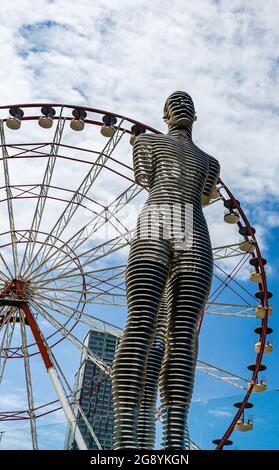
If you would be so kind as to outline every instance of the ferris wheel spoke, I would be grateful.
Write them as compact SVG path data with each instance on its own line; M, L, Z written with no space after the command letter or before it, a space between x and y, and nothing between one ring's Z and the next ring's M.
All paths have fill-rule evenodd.
M83 295L87 293L87 289L81 289L80 287L80 283L75 285L71 285L64 283L63 286L61 285L58 287L48 287L42 286L44 287L38 287L34 284L33 288L35 292L45 291L49 293L53 292L57 292L66 295L67 293L72 294L78 294Z
M110 253L106 253L106 245L114 245L115 242L116 246L119 242L123 240L124 244L116 249L119 249L130 244L132 236L133 231L125 231L118 237L114 238L88 250L82 253L78 256L72 257L70 259L66 259L66 255L63 253L57 256L56 260L56 264L54 264L49 268L42 272L37 273L35 277L34 275L35 271L38 271L43 268L48 260L41 262L37 269L33 271L33 275L30 279L36 279L43 276L53 270L61 269L61 266L65 266L65 267L61 274L69 273L68 265L73 262L81 260L86 256L87 259L83 262L83 267L89 263L94 261L93 257L95 252L97 252L101 249L103 253L102 257ZM106 222L104 219L104 223Z
M86 278L86 282L88 289L95 288L100 284L104 283L109 284L108 279L109 281L116 280L121 280L125 281L125 265L115 267L110 267L102 269L98 269L90 271L85 271L81 274ZM47 285L52 283L53 281L60 280L60 285L65 286L69 285L69 282L74 282L75 278L77 278L77 285L80 285L80 273L76 274L65 274L62 278L54 277L50 279L35 282L38 288L47 286ZM111 273L110 274L109 278L107 273Z
M240 289L250 296L253 300L255 299L254 295L250 292L242 285L233 277L229 274L224 271L220 266L215 265L217 269L219 269L227 278L231 278L233 283L237 285Z
M54 301L48 297L40 295L39 299L33 300L38 307L43 306L47 311L50 310L66 317L85 324L91 326L98 328L98 330L109 333L113 335L117 336L121 335L122 330L118 327L109 322L102 320L91 315L87 314L83 311L66 305L60 302Z
M70 303L74 303L75 305L80 302L83 304L87 303L85 299L82 300L76 296L68 294L61 295L60 293L59 297L57 294L55 298L51 296L49 291L47 292L41 293L37 292L36 298L42 298L46 299L50 302L54 302L58 303L58 302L65 306L69 304ZM84 293L80 295L84 295Z
M21 185L11 185L11 189L13 190L14 194L13 199L38 199L40 196L42 186L42 182L37 184ZM47 190L51 189L72 194L76 194L76 191L54 185L49 185ZM91 203L104 208L104 205L97 201L90 198L87 195L84 199L90 204ZM48 198L57 201L64 202L68 203L68 199L61 197L56 197L48 195ZM81 207L91 213L96 215L97 211L90 208L83 203L78 206ZM0 202L6 201L6 199L0 200ZM0 190L4 188L0 187Z
M6 328L1 342L0 351L0 385L2 382L6 365L8 357L8 351L11 346L12 341L16 323L16 319L15 315L13 318L12 314L12 312L10 317L7 321Z
M90 276L91 280L87 282L88 289L93 288L98 288L98 286L101 286L104 284L107 286L116 288L116 287L124 292L126 292L125 285L125 272L123 271L120 273L110 274L112 275L108 277L94 276ZM119 284L115 285L112 281L121 281ZM103 288L99 287L100 291L101 290Z
M107 221L113 228L117 232L121 235L124 233L127 233L129 229L121 222L119 218L114 215L113 213L109 212L109 217Z
M76 419L75 421L77 426L78 426L79 419L78 419L76 411L80 414L88 430L95 442L99 450L102 450L102 447L97 437L92 428L91 424L90 424L86 415L80 404L78 399L76 399L75 394L65 376L60 366L53 353L52 352L51 356L56 369L57 374L62 384L62 382L64 382L69 393L68 398L70 398L70 402L72 406L73 410L73 413Z
M39 291L56 292L64 295L71 294L76 294L85 295L90 298L93 295L122 295L126 295L126 291L124 286L125 284L124 280L118 283L112 283L112 280L117 280L113 277L108 280L99 280L93 283L86 283L86 287L81 289L80 286L80 282L77 284L70 284L68 282L62 283L56 287L36 286L36 284L33 285L33 291ZM120 291L124 293L122 294L118 292L111 292L114 291ZM95 291L92 290L95 289Z
M31 261L36 243L37 236L41 223L43 216L45 206L49 189L53 174L55 166L60 143L62 138L65 123L65 119L62 118L62 114L63 108L61 108L59 119L58 119L51 147L48 160L40 190L40 194L38 198L36 207L31 226L29 234L29 237L24 253L20 269L20 274Z
M26 275L32 268L39 254L41 254L41 259L46 259L52 250L48 246L48 241L55 238L59 238L66 228L80 205L97 178L104 166L110 155L120 141L125 132L121 128L121 121L115 133L106 144L80 185L78 189L70 200L61 214L45 240L45 244L41 246L34 258L30 260L27 268L24 273Z
M57 285L57 283L61 284L64 280L69 279L73 282L81 282L81 276L84 276L84 273L81 267L76 262L78 259L78 257L71 261L74 261L74 267L69 260L69 262L67 265L67 270L64 269L65 264L63 268L54 270L52 269L48 269L44 272L40 273L42 276L41 280L39 277L35 279L35 284L33 281L33 277L31 283L36 286L53 284ZM46 277L44 276L45 272L47 275ZM69 266L70 263L70 268Z
M125 282L124 276L124 272L119 273L113 273L108 277L107 275L102 277L100 276L90 276L91 279L86 281L86 288L88 292L90 288L91 289L98 289L101 291L105 290L101 287L97 287L105 285L113 288L117 288L125 293L125 288L121 287ZM73 283L74 279L69 282L67 274L64 278L61 279L58 288L60 290L65 290L66 287L71 290L75 289L80 287L80 275L77 280L78 282ZM45 287L50 284L57 279L53 277L49 280L41 283L32 284L33 287L39 289L51 290L53 286L49 287ZM112 280L113 281L117 281L121 280L121 283L117 285L113 284ZM89 275L86 273L82 274L88 279ZM83 290L78 292L84 293L86 289L82 289Z
M225 282L224 285L224 286L230 290L239 298L243 301L249 306L250 306L249 302L237 291L231 286L230 287L229 282ZM217 279L223 284L223 280L224 279L220 278L215 272L214 277ZM249 293L251 297L255 300L254 296ZM231 283L231 280L230 281Z
M200 372L210 376L227 383L243 390L247 390L248 384L249 384L249 380L240 376L231 373L225 370L204 362L199 360L197 362L197 370Z
M4 258L2 254L0 252L0 259L2 262L5 268L8 273L8 277L1 269L0 272L0 276L8 281L13 278L13 276L9 268L7 263Z
M257 318L255 311L256 306L250 306L239 304L233 304L213 302L208 302L205 309L205 314L209 314L232 317L253 318Z
M112 157L112 152L109 157L109 161L110 160L122 167L131 171L132 173L133 169L132 166L128 165L123 162ZM99 155L100 152L87 148L79 147L75 146L75 149L78 151ZM63 143L61 146L63 148L70 149L73 147ZM121 130L119 125L118 128ZM117 126L116 128L114 129L117 129ZM123 124L123 119L122 122Z
M100 305L112 307L126 307L127 305L126 301L122 300L124 301L119 300L119 297L113 297L109 299L103 298L102 296L98 296L98 297L91 301L87 301L86 304Z
M212 248L213 255L213 259L215 260L219 260L238 256L246 256L246 252L245 254L242 253L244 252L239 249L239 243L235 243L237 244L230 244L222 246Z
M221 199L223 198L219 197L215 199L211 199L209 203L208 202L207 207L217 203L223 200Z
M61 323L50 314L46 309L42 307L42 305L33 300L32 303L33 307L41 314L43 318L49 322L54 328L58 332L67 339L78 349L84 354L86 351L87 357L91 360L104 372L105 372L108 376L110 372L110 368L107 363L106 363L96 356L92 351L88 350L84 344L69 330Z
M68 259L60 265L53 267L45 266L43 262L39 267L40 269L35 276L27 278L32 281L37 280L34 282L38 283L38 279L48 282L53 280L57 281L64 277L64 271L71 274L76 272L75 277L81 275L80 270L78 264L79 259L78 255ZM74 262L75 266L69 269L69 265L73 265ZM57 274L60 270L60 274L58 276ZM54 272L56 275L52 276ZM64 268L62 271L62 266ZM65 266L67 267L65 270Z
M209 299L213 298L214 302L218 296L222 293L227 286L227 284L231 284L232 280L236 275L242 268L246 262L246 260L247 262L246 255L242 258L240 260L225 279L222 279L219 285L214 291L210 293Z
M5 326L7 327L11 319L12 315L12 314L15 309L14 307L11 308L3 307L3 309L0 313L0 333Z
M96 291L93 295L104 294L113 294L126 297L126 293L125 280L121 278L121 282L113 284L110 279L110 281L102 280L104 281L99 281L99 283L88 283L87 285L88 291L89 296L95 287ZM101 286L105 285L106 289ZM118 291L116 292L111 292L113 291Z
M195 442L190 439L190 450L202 450Z
M50 143L52 142L45 142L47 143L35 144L10 144L6 146L12 149L21 150L15 154L11 155L11 158L15 158L30 153L35 153L35 154L48 156L49 155L45 152L38 152L38 149L44 148L52 144ZM34 148L30 150L30 145L34 146ZM27 149L23 147L28 146Z
M27 396L29 410L30 426L33 450L38 450L39 448L38 441L38 437L36 423L36 418L34 410L35 409L32 383L29 356L27 344L27 338L25 320L25 316L22 314L20 314L20 322L21 332L22 346L24 365Z
M56 292L61 294L57 300L59 300L76 302L79 300L75 294L84 295L88 295L89 298L81 300L84 303L91 303L90 298L95 299L93 298L101 296L108 297L115 297L124 298L127 296L124 294L109 292L113 289L117 288L119 286L114 286L106 291L102 291L82 290L69 289L57 288L58 289L52 288L46 288L38 289L37 292L39 295L40 291L46 291L46 293ZM47 298L52 299L52 297L50 296Z
M92 264L110 255L115 252L127 247L131 241L133 232L127 232L119 236L104 242L80 254L79 257L82 264L83 268ZM67 272L67 268L64 268L63 273Z
M126 300L121 296L116 296L112 295L108 297L99 295L94 298L94 299L82 301L85 305L102 305L114 307L126 307L127 305ZM65 301L69 302L76 303L76 301L69 299L65 299Z
M125 278L125 273L126 265L120 265L118 266L110 266L105 268L99 269L93 269L95 270L85 272L85 276L92 279L92 282L95 282L95 280L100 280L100 281L105 277L106 280L107 278L107 272L110 272L110 276L109 279L119 279Z
M41 292L37 290L35 297L40 298L47 299L51 303L55 303L76 313L81 313L82 315L83 311L76 308L70 306L66 303L76 303L81 301L83 305L84 304L91 304L102 303L108 305L117 305L126 306L125 298L127 297L123 294L114 293L109 291L100 293L101 292L90 292L90 297L82 299L77 298L66 293L65 296L55 297L50 296L51 290ZM120 303L118 299L123 299L123 302ZM85 292L81 291L83 295L87 293Z
M128 245L127 238L131 239L131 231L118 237L111 239L81 253L76 259L77 260L79 259L82 264L83 268L121 249ZM30 278L33 282L35 279L42 278L44 279L49 273L55 269L64 267L57 279L64 277L64 273L69 274L76 271L77 267L68 269L69 264L76 260L74 259L64 261L56 266L46 270L46 271Z
M58 307L53 307L50 309L54 312L64 316L69 319L73 319L78 322L82 323L90 327L93 327L99 331L106 333L109 333L115 336L120 337L122 334L122 329L111 323L101 319L95 317L84 312L83 311L81 315L73 317L73 315ZM40 307L40 304L48 310L51 307L41 299L39 304L37 303Z
M73 282L76 280L75 279L80 282L80 276L83 275L84 275L85 277L86 273L75 272L75 270L73 273L62 276L54 276L51 278L44 279L36 281L36 282L34 285L41 287L39 286L47 286L47 285L57 281L65 280L65 282L67 282L66 279L67 279L71 280L68 282Z
M68 255L62 252L62 247L73 252L83 244L88 241L93 234L95 233L110 220L122 209L144 189L135 184L133 184L116 198L113 202L95 216L84 226L64 243L60 248L59 252L48 252L40 261L39 265L29 273L29 277L34 276L35 273L51 259L54 258L52 266L53 269L60 265L67 256ZM123 237L127 236L127 244L129 244L131 240L129 235L131 232L125 229L120 236ZM118 232L121 232L120 227L118 227Z
M5 189L7 198L7 204L9 223L10 233L12 248L13 263L14 269L14 274L16 278L18 272L19 266L18 256L17 243L18 242L15 227L14 215L12 199L13 199L13 195L11 190L10 181L9 169L8 162L9 156L6 145L5 138L4 128L2 119L0 122L0 133L2 150L5 185Z

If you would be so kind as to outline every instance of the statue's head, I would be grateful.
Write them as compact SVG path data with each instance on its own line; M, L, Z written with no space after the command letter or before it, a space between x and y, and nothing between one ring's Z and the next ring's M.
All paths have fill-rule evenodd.
M176 126L180 128L184 128L191 127L196 118L195 110L193 101L190 95L185 92L181 91L176 91L169 96L166 101L164 108L164 114L163 118L169 126Z

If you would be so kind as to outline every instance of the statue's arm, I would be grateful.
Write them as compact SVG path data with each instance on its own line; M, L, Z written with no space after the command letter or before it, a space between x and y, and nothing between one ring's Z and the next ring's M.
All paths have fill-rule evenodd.
M220 173L220 165L218 161L218 160L213 157L209 156L209 169L208 173L203 190L203 196L210 199L211 192L214 190L218 181Z
M140 135L136 140L133 146L133 162L135 181L138 184L147 187L149 187L153 171L152 160L152 148L150 140L148 135Z

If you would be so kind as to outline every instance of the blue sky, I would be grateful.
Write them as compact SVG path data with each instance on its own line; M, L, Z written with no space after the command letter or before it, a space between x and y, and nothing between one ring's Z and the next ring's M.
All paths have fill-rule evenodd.
M220 160L222 178L241 202L252 224L256 228L264 256L268 259L268 285L274 295L272 301L274 312L270 323L274 330L272 337L275 351L272 356L263 359L268 367L266 374L269 390L279 388L277 338L278 331L277 307L279 214L278 157L279 139L277 130L279 109L278 84L279 56L278 25L279 3L275 0L263 3L259 0L244 2L240 0L199 0L195 2L176 0L140 0L135 4L129 0L81 0L77 8L74 0L28 0L21 2L11 0L1 5L0 17L1 91L1 104L32 102L60 102L91 106L116 112L146 123L165 132L162 117L162 110L165 98L176 89L184 90L191 94L195 102L198 118L193 135L197 144ZM219 317L206 319L200 342L200 358L240 374L246 373L246 366L254 360L253 348L255 337L253 330L259 324L252 318L250 324L240 319L229 320ZM210 400L211 407L230 407L232 393L238 395L238 390L210 379L197 376L194 400ZM18 401L21 391L14 388L16 373L11 370L6 399L0 398L0 409ZM266 406L278 407L277 395L269 392L258 398L253 414L262 417ZM124 323L125 312L98 306L93 313L120 325ZM223 224L215 223L209 210L208 218L212 223L212 236L219 245L226 239L227 231ZM69 362L67 349L60 348L64 368L70 376L78 363L79 353L73 353ZM205 405L194 404L193 435L199 437L198 423L210 409ZM266 416L276 436L276 416L268 412ZM244 440L242 445L257 445L260 436L255 431L253 441ZM216 436L221 418L212 422ZM275 446L274 441L265 440L265 448ZM34 364L38 374L43 371L39 364ZM41 381L48 386L47 377ZM203 433L202 442L208 445ZM79 335L85 332L80 328Z
M279 395L278 390L261 394L254 395L251 400L255 408L246 411L246 420L250 417L253 419L253 430L250 432L245 432L235 431L232 438L234 444L227 448L233 450L251 450L278 449L278 432L279 432L278 419ZM220 399L197 402L193 403L190 418L192 437L195 442L199 442L202 449L213 449L214 447L210 438L215 432L215 439L221 436L223 428L229 424L233 409L232 404L238 402L242 396L234 396Z

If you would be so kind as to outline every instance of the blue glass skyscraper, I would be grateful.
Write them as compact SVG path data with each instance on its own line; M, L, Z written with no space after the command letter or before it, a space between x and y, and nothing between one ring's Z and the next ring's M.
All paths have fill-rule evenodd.
M76 382L75 387L77 394L76 396L103 450L112 448L113 430L113 410L111 396L111 379L105 374L90 360L82 355L80 367L76 374ZM101 331L89 330L84 340L84 345L107 363L111 364L119 341L119 338L109 333L105 333ZM99 449L87 426L79 412L77 413L77 422L81 432L87 445L88 449ZM65 448L74 450L78 448L74 439L73 434L68 428L66 436Z

